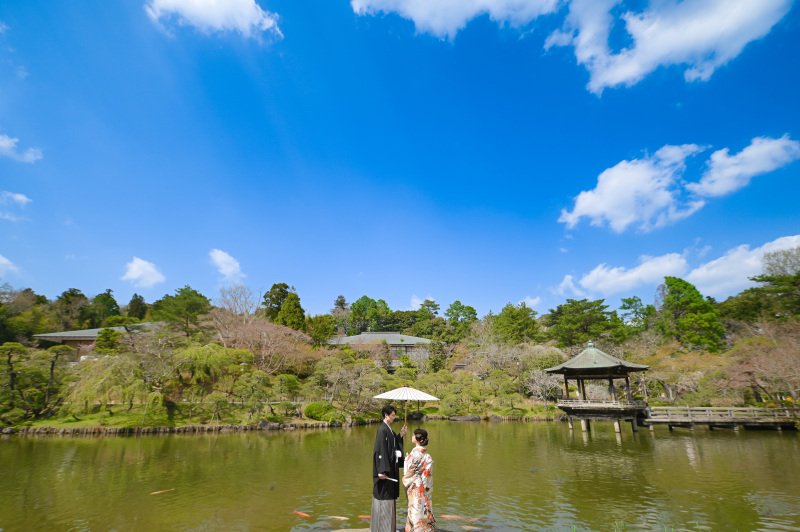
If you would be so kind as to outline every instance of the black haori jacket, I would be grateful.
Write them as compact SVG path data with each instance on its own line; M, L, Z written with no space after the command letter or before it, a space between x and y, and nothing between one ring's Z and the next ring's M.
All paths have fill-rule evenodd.
M403 438L399 435L395 434L386 423L382 422L377 432L373 455L373 497L378 500L390 500L397 499L399 495L399 470L402 464ZM383 473L397 482L387 479L378 479L378 473ZM396 451L401 451L398 459Z

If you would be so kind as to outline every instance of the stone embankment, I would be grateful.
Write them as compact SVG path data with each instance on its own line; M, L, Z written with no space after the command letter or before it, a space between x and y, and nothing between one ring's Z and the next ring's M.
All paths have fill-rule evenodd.
M316 422L290 423L277 423L262 421L254 425L205 425L174 427L88 427L65 428L43 427L23 427L16 429L12 427L7 427L0 429L0 434L7 435L17 434L32 435L126 435L149 434L179 434L229 432L285 430L339 427L347 427L365 424L376 424L382 421L377 419L370 419L357 422L352 421L344 422ZM482 421L486 420L494 422L513 421L561 421L560 416L554 418L495 416L484 417L477 415L445 417L432 415L422 416L415 416L409 415L409 419L431 421Z

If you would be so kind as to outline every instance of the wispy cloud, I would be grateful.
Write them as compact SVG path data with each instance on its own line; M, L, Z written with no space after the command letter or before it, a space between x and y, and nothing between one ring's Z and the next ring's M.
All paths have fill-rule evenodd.
M575 280L572 275L566 274L559 286L553 289L552 292L557 295L564 296L572 295L578 297L585 297L587 294L575 285Z
M13 138L3 134L0 134L0 156L4 156L25 163L32 163L43 157L41 149L37 148L29 148L25 151L21 151L17 148L18 138Z
M418 310L427 298L428 299L433 300L433 296L429 295L425 298L421 298L414 294L411 298L409 310Z
M708 163L708 168L698 183L689 183L686 188L699 195L708 197L721 196L734 192L748 185L753 177L776 170L800 158L800 143L789 138L788 134L776 139L765 137L758 137L753 139L751 144L735 155L729 155L728 148L721 149L712 154Z
M1 278L11 273L15 274L19 274L19 268L11 261L2 255L0 255L0 278Z
M0 194L0 205L4 206L9 205L12 209L17 208L23 208L32 201L30 198L23 194L6 191L2 191ZM4 209L0 211L0 219L8 220L14 222L23 220L24 218L12 212L9 212Z
M728 147L711 153L706 169L698 183L688 183L683 179L688 158L702 152L705 148L692 144L662 147L654 155L621 162L599 174L596 188L578 193L572 210L563 209L558 221L565 224L570 229L576 226L582 218L587 218L593 226L608 226L619 234L632 227L644 232L672 224L693 214L703 207L709 198L734 192L749 184L752 177L770 172L787 165L800 158L800 144L785 135L780 138L757 137L738 154L729 155Z
M688 263L682 255L677 253L671 253L657 257L650 257L646 256L640 257L638 266L629 269L624 267L610 267L605 264L600 264L587 274L581 277L579 284L589 292L610 295L632 290L643 285L661 283L665 276L683 276L688 269Z
M377 15L381 13L395 13L414 22L417 31L452 40L472 19L485 15L500 24L523 28L543 15L551 15L568 3L569 9L561 29L552 33L545 42L546 50L556 46L572 46L578 63L588 70L591 78L586 88L599 95L606 88L634 85L660 67L683 66L686 81L708 80L715 70L738 56L746 45L767 35L791 8L792 0L662 0L648 3L646 8L637 12L621 9L621 0L463 0L350 0L353 11L359 15ZM609 39L613 27L623 24L631 45L616 51L610 48Z
M218 249L212 249L209 254L212 264L218 269L219 273L223 275L223 280L227 282L234 283L240 282L246 275L242 273L239 262L226 252Z
M596 189L581 192L575 199L575 205L572 211L563 209L558 221L566 224L571 229L585 216L594 227L608 224L613 231L620 233L634 225L643 231L648 231L690 216L705 204L704 200L681 201L681 192L679 188L679 180L685 170L685 159L705 149L692 143L680 146L665 145L653 155L621 162L599 174Z
M541 297L534 297L526 296L524 299L518 302L520 304L524 303L528 308L534 308L538 306L541 302Z
M259 37L267 32L272 38L281 38L282 34L277 24L278 18L276 14L264 10L253 0L148 0L144 9L152 21L160 26L166 22L176 22L180 25L191 25L206 33L236 31L247 37Z
M165 281L166 279L153 263L147 261L134 256L131 262L126 264L126 271L121 280L130 281L134 286L148 288Z
M529 0L525 1L515 0L351 0L351 6L357 15L376 15L380 13L396 13L402 17L413 21L418 31L432 34L441 38L454 38L458 31L464 28L470 20L487 13L491 19L499 23L505 23L517 27L526 25L541 15L552 13L561 5L561 0Z
M578 62L586 67L591 76L587 87L592 93L600 94L605 88L634 85L659 67L679 65L685 66L684 77L687 82L708 80L716 69L738 56L746 45L767 35L791 8L792 0L665 0L650 3L640 12L625 11L620 16L632 44L616 52L609 48L609 36L616 21L610 11L622 3L617 0L572 0L569 5L569 13L562 29L550 35L544 47L573 45Z
M703 294L718 297L733 295L755 284L749 278L762 273L762 258L764 253L800 247L800 235L793 235L779 238L751 250L749 245L744 244L728 250L723 256L708 262L692 270L685 278L694 284Z

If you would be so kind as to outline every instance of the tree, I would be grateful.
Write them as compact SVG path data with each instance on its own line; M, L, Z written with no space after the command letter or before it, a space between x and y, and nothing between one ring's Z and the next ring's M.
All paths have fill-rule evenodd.
M283 302L280 310L272 322L280 325L284 325L292 328L296 330L305 330L305 313L300 304L300 297L294 292L289 292Z
M357 333L368 331L381 331L390 320L392 316L392 312L387 303L383 299L375 300L365 295L350 305L350 317L352 326Z
M560 305L555 309L550 309L550 313L545 320L550 329L546 332L550 338L555 339L559 347L568 347L583 344L589 340L598 338L611 331L613 327L611 320L611 313L607 312L608 305L604 305L604 299L593 301L586 299L579 300L567 299L566 303Z
M769 318L777 318L796 317L800 316L800 272L793 275L778 276L776 275L759 275L750 279L762 284L762 286L747 290L746 292L758 296L765 296L768 303L767 311Z
M55 381L55 369L57 364L60 359L62 360L75 352L75 349L69 346L63 345L49 347L47 350L49 361L49 379L46 391L45 402L45 407L49 406L52 393Z
M9 393L9 398L10 408L13 409L15 404L14 396L16 391L22 397L16 386L16 378L18 374L15 365L24 357L28 354L28 349L20 343L14 342L7 342L0 346L0 355L6 359Z
M75 288L70 288L59 295L53 305L53 309L60 322L62 330L82 329L83 323L87 319L86 312L89 306L89 300L81 291Z
M657 313L654 305L644 305L640 298L636 296L621 299L622 303L619 309L627 312L622 313L621 317L628 326L632 327L637 331L641 331L648 330L651 326L654 319Z
M145 317L149 306L146 304L143 296L134 293L127 307L126 316L139 320L143 320Z
M271 290L264 294L262 305L265 307L265 315L269 320L274 322L280 312L284 302L290 292L294 292L296 288L292 287L290 288L288 284L284 283L277 283L272 285Z
M188 285L177 290L175 295L167 295L153 304L152 315L156 321L162 321L189 337L194 333L198 332L200 317L209 313L212 308L209 299Z
M680 278L667 276L665 280L659 318L659 328L663 334L674 338L687 347L703 347L711 351L717 351L722 348L725 335L725 330L719 318L719 312L701 294L694 285Z
M537 313L523 302L516 306L511 303L507 304L498 315L492 317L492 325L494 334L500 342L511 345L514 345L534 340L538 335L538 323L535 318Z
M113 297L111 288L94 297L91 302L90 309L90 327L101 327L109 316L120 316L120 308L117 302Z
M309 316L306 321L306 330L313 340L314 345L319 346L326 345L329 339L336 334L336 321L333 315L327 314L321 314L313 317Z
M334 302L334 308L331 310L331 314L335 321L336 328L336 332L341 335L349 334L347 333L350 328L350 318L351 312L349 308L349 304L343 295L339 295Z
M454 330L458 339L465 337L471 324L477 321L477 312L473 307L463 304L456 299L448 308L444 313L447 318L449 324Z
M545 412L547 412L547 402L548 398L554 396L561 386L561 380L555 375L547 373L541 369L534 369L525 375L523 383L527 391L544 402Z
M800 246L785 250L779 250L765 253L762 258L763 275L770 276L793 276L800 273Z

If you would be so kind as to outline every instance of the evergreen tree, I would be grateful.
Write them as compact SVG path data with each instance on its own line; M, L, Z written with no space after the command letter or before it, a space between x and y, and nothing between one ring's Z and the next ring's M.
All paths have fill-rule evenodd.
M135 293L132 297L127 307L126 316L132 318L139 320L143 320L145 317L149 306L146 304L143 296Z
M593 301L586 299L579 300L567 299L566 303L560 305L555 309L550 309L550 313L545 319L545 323L550 327L547 333L550 338L555 339L559 347L566 347L583 344L589 340L598 338L611 333L615 325L612 321L612 313L607 311L608 305L604 305L604 299Z
M665 283L660 291L663 295L660 306L658 326L663 335L673 337L685 346L706 348L710 351L716 351L722 348L725 335L725 330L719 318L719 313L708 300L704 298L694 285L682 279L675 277L665 277Z
M264 294L264 300L262 304L265 308L265 315L269 320L274 322L281 310L283 304L290 292L294 292L296 288L292 287L290 288L288 284L284 283L277 283L272 285L271 290Z
M305 313L300 304L300 297L294 292L289 292L282 304L281 308L273 322L280 325L284 325L292 328L296 330L305 330Z
M535 340L538 334L539 326L536 320L536 311L530 308L523 302L518 305L514 305L509 302L501 311L498 315L492 316L491 321L494 336L501 342L510 345L514 345Z
M199 329L199 321L200 317L210 312L212 307L208 298L187 285L183 288L176 290L176 295L167 295L153 304L152 315L155 320L165 322L188 337Z

